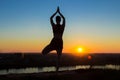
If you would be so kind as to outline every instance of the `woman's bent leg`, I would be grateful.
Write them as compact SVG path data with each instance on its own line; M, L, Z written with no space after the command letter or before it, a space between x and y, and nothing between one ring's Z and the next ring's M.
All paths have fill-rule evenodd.
M46 46L42 51L42 54L45 55L49 53L51 50L52 52L52 49L50 45Z

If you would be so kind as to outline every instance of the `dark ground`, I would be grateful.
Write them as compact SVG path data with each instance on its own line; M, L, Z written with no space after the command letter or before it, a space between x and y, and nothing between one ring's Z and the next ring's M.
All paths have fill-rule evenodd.
M114 70L95 70L90 69L86 70L81 70L67 71L63 71L58 73L52 72L40 73L24 74L12 74L4 75L0 75L0 80L120 80L120 71Z
M0 80L120 80L120 70L103 70L89 69L87 70L80 70L66 71L62 71L57 74L58 73L52 72L40 73L22 74L14 74L0 75ZM34 67L40 67L51 66L55 66L56 64L56 58L57 60L56 54L49 54L46 56L44 56L39 53L35 53L31 54L27 53L23 55L24 54L18 53L10 53L4 54L6 53L0 53L0 67L1 71L3 69L17 68ZM60 62L60 66L65 66L82 65L105 65L107 64L120 65L120 54L111 53L107 54L102 53L100 54L88 54L93 57L92 58L90 61L87 57L89 55L87 55L83 57L77 57L72 55L64 54L63 54Z
M39 53L30 53L32 54L26 53L23 55L23 53L0 53L0 69L4 69L17 68L35 67L55 66L56 64L57 55L55 54L53 54L51 53L45 56L44 56ZM120 65L120 54L110 53L105 54L103 53L99 54L101 53L97 54L89 54L85 56L81 57L80 56L76 56L68 54L63 53L62 58L61 56L60 66L68 66L83 65L105 65L107 64ZM88 57L88 55L92 56L92 59L90 60L86 57Z

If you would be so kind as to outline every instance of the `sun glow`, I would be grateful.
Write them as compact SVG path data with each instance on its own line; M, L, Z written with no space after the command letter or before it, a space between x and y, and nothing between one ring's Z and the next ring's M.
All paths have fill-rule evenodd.
M76 47L76 54L77 56L81 56L81 57L87 54L86 53L86 52L84 47Z
M80 47L76 50L81 53L82 51L83 53L83 48Z

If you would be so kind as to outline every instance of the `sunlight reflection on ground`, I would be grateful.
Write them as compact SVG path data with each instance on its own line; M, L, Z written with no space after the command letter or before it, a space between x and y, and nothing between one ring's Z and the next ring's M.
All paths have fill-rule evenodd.
M33 73L46 72L56 71L56 69L53 65L52 67L47 67L39 68L35 67L31 68L27 68L15 69L11 69L5 70L7 69L1 70L0 71L0 75L7 74L14 74L27 73ZM101 66L99 65L92 66L88 65L80 65L65 67L60 67L59 71L71 70L84 69L91 69L89 68L94 69L107 69L120 70L120 65L116 65L109 64Z

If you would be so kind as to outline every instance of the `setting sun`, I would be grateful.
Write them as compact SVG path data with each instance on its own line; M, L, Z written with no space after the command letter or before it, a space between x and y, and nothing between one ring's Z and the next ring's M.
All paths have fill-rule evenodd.
M77 47L75 48L76 52L76 56L81 56L81 57L85 55L86 53L85 52L85 48L83 47Z
M80 47L76 50L79 52L83 52L83 48L80 48Z

